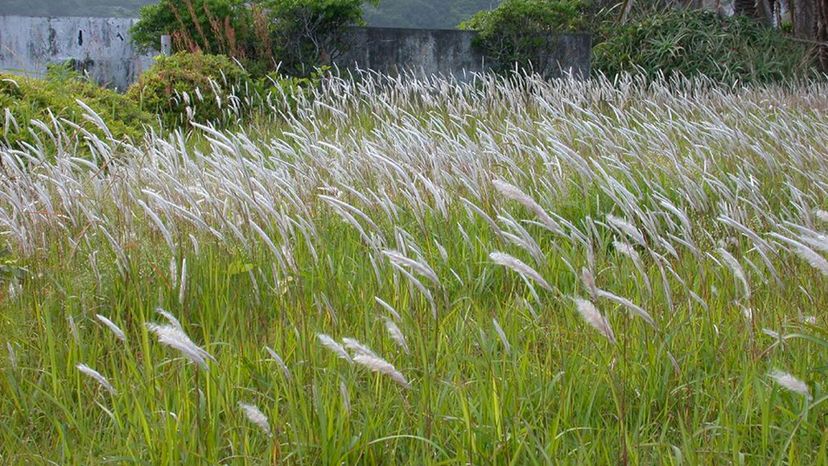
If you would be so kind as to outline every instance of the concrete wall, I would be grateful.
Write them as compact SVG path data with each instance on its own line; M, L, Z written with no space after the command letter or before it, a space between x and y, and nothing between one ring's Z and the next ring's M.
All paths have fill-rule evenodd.
M152 56L139 54L133 47L127 34L135 19L70 17L60 18L0 16L0 70L38 77L44 74L48 64L73 60L97 81L111 87L123 90L152 64ZM476 33L466 31L381 28L353 28L348 36L349 50L334 61L341 68L357 68L393 74L406 70L422 75L436 74L466 79L470 72L488 71L486 59L471 45ZM549 50L538 70L551 77L560 75L561 69L583 77L589 74L591 47L590 35L584 34L564 34L551 40Z
M371 28L352 28L348 40L349 50L334 60L338 67L368 69L394 75L404 70L421 75L439 74L463 79L469 72L481 72L489 70L486 57L473 48L474 32L455 30L430 30L369 27ZM537 71L548 77L558 77L564 72L571 72L578 77L588 77L590 69L591 39L590 34L563 34L551 38L547 53L538 64Z
M72 59L97 81L110 87L123 90L152 64L152 56L138 54L130 42L128 32L135 19L111 18L91 18L75 17L61 18L0 16L0 70L9 71L19 74L37 77L44 75L47 64L60 63Z
M418 74L461 75L464 70L468 72L481 72L488 69L485 63L485 58L471 46L475 33L467 31L406 29L392 28L352 28L346 41L348 48L342 56L335 59L335 63L341 68L357 68L382 72L388 74L397 74L403 71L410 71Z

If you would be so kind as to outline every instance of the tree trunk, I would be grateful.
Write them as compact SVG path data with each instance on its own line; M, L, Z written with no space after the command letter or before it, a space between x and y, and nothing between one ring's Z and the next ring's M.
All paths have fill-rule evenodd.
M734 15L741 15L751 17L756 17L757 12L755 0L734 0L733 4L734 10Z
M828 0L817 0L817 19L816 40L820 42L828 42ZM817 55L820 68L823 72L828 71L828 46L824 45L818 46Z
M822 0L795 0L791 2L792 11L793 29L794 37L802 39L815 40L817 29L816 2L822 2Z

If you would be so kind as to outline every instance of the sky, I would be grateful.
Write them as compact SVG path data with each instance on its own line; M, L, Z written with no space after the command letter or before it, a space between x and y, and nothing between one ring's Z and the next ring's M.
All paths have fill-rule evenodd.
M452 28L479 10L489 8L496 4L498 0L381 0L378 8L366 8L366 19L371 26L430 28ZM134 17L142 5L153 2L155 0L0 0L0 14L9 14L35 16L109 16Z

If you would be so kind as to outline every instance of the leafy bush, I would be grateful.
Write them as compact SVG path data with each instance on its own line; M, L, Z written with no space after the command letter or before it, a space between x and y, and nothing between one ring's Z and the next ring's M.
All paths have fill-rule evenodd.
M45 80L0 74L0 107L5 108L4 123L0 141L10 147L22 147L24 143L35 145L39 139L47 147L51 145L49 136L43 130L31 129L31 120L38 120L52 128L53 118L59 122L64 119L103 139L107 136L104 131L84 117L86 112L76 100L80 100L103 119L113 137L118 139L129 138L137 141L143 137L144 127L152 123L154 119L124 96L113 91L104 89L62 66L51 68ZM71 135L80 131L70 131Z
M475 43L490 60L497 71L506 71L514 68L515 64L536 69L544 69L546 65L544 61L545 51L551 47L557 33L570 32L580 30L584 25L584 4L579 0L504 0L497 8L480 12L458 26L462 29L478 31L479 33Z
M605 41L593 48L593 70L611 76L624 72L641 71L652 77L659 72L669 76L679 73L686 76L705 75L718 81L770 82L810 75L812 69L807 47L787 39L778 32L763 26L757 22L741 16L723 17L707 11L685 9L663 11L609 31L604 31Z
M251 78L245 70L224 56L195 53L179 53L171 56L159 56L153 66L143 74L127 91L127 96L146 110L159 114L163 123L168 126L178 126L192 121L203 123L207 122L226 123L237 118L247 104L236 97L251 91Z
M316 67L328 64L344 46L343 35L347 26L364 23L362 7L366 0L161 0L159 3L142 8L140 18L131 31L134 42L143 49L157 49L162 35L172 36L174 50L178 52L197 52L226 55L238 61L255 77L260 77L278 68L285 72L306 76ZM375 6L377 0L367 0Z
M244 64L245 68L263 74L275 67L271 43L270 18L263 8L261 0L250 2L242 0L162 0L157 3L143 7L140 12L140 19L131 30L132 40L142 49L159 49L161 35L171 35L174 51L184 52L226 55Z
M273 23L273 40L277 55L283 66L283 71L293 75L306 76L317 67L328 65L348 46L343 37L347 27L353 25L363 25L363 6L367 0L270 0L266 4ZM377 5L379 0L368 0L370 4Z

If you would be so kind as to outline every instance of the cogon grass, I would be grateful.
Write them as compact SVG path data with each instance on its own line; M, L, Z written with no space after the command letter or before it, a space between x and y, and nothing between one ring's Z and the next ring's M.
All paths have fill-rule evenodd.
M271 109L258 124L229 132L206 124L166 134L150 133L140 145L96 139L55 122L44 123L65 148L58 152L0 149L0 231L14 259L30 272L11 282L16 298L0 293L0 332L13 350L0 378L0 438L16 462L26 462L35 453L57 462L98 463L103 457L148 462L262 462L353 463L412 462L526 464L623 462L644 464L662 461L696 463L777 462L779 455L804 465L826 463L822 404L807 405L819 415L796 419L763 380L818 399L821 392L813 371L823 363L819 331L826 300L822 271L828 179L823 150L828 127L825 83L806 86L722 88L702 80L643 81L631 75L609 80L547 82L532 76L477 76L468 84L445 79L391 79L368 74L355 82L333 76L297 99L293 110ZM108 398L111 425L78 392L78 363L104 372L119 395ZM167 360L154 361L157 342L209 372L179 370ZM88 316L105 314L115 308L119 328L88 334ZM268 434L249 436L232 415ZM78 144L91 145L95 159L79 158ZM786 367L794 376L766 372L772 366ZM237 400L254 400L257 412ZM798 331L811 340L787 338Z

